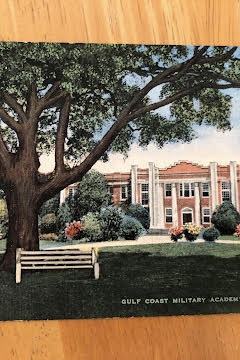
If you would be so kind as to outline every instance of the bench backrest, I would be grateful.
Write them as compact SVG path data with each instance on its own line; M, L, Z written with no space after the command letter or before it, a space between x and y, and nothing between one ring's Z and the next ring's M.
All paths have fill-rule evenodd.
M96 273L97 269L99 274L99 268L97 261L97 257L95 249L87 250L72 249L70 250L66 249L62 250L61 249L33 251L27 251L18 248L16 251L16 282L21 282L21 270L37 270L60 269L65 269L74 268L78 269L85 268L93 268L95 278L98 278L100 275Z

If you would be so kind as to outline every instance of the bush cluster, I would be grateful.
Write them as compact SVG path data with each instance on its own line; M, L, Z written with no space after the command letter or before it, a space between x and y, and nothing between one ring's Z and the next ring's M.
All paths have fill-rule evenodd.
M134 240L138 238L140 236L144 234L145 230L143 226L140 221L133 217L126 215L125 215L122 220L119 233L120 236L127 240Z
M232 235L235 231L236 227L240 222L240 214L231 202L226 201L217 207L212 216L212 222L217 229L219 230L222 235Z
M129 211L142 215L137 217L143 221L141 222L135 217L124 214L120 208L116 206L108 206L95 213L90 212L83 216L80 221L73 221L69 222L69 216L70 214L68 205L64 205L59 208L59 210L56 217L54 213L44 215L40 220L40 231L41 235L40 238L45 240L50 239L57 241L66 241L69 239L81 239L81 242L111 241L120 239L119 238L135 240L146 231L142 223L143 222L148 227L148 212L143 211L139 206L133 206Z
M40 221L39 227L41 234L56 233L56 216L54 213L50 213L43 216Z
M100 227L102 232L102 237L103 241L116 240L118 239L121 225L123 217L123 215L121 211L118 207L112 206L108 206L108 207L101 209L99 216Z
M146 230L148 230L150 225L150 217L148 209L147 209L140 204L130 204L126 209L126 215L127 215L138 220Z
M219 231L216 227L212 226L210 227L204 231L203 235L203 239L207 241L215 241L220 236L220 232Z

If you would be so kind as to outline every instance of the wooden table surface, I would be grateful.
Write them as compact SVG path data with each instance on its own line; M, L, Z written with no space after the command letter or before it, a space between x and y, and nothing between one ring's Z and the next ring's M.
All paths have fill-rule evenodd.
M240 45L240 0L235 0L0 0L0 40L35 41L146 43ZM77 320L57 321L0 322L0 358L4 360L12 359L27 360L89 360L127 359L182 360L236 360L240 358L239 340L240 328L240 315L212 315L210 316L190 316L132 319Z

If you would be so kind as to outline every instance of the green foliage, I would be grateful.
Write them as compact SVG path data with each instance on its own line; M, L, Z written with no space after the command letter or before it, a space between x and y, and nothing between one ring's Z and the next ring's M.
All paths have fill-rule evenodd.
M66 159L78 159L93 149L107 127L113 124L122 110L132 99L137 98L131 109L130 126L120 129L117 138L113 138L108 150L126 152L131 144L136 141L145 147L151 140L162 146L165 142L180 141L190 141L195 135L192 125L205 123L223 129L229 129L230 97L222 92L221 87L239 87L239 66L236 61L238 49L228 47L170 46L88 44L5 42L0 45L0 74L1 78L0 97L3 97L6 92L16 97L21 105L26 106L29 91L33 83L37 85L38 96L42 97L51 86L59 82L63 91L67 91L71 96L71 104L67 142ZM38 130L38 152L48 152L54 147L60 110L57 104L46 109L41 113ZM9 148L15 152L19 145L16 134L8 127L4 125L2 129ZM148 91L142 91L143 96L135 97L147 85L150 90L154 89L159 92L158 105L152 109ZM151 111L168 104L160 102L169 98L170 118ZM176 94L181 95L171 102L171 97ZM149 85L152 78L156 81ZM215 56L219 57L215 60L210 60ZM5 104L7 111L10 106ZM219 84L225 80L225 84Z
M40 210L40 217L42 217L47 214L54 213L56 215L58 211L59 207L60 197L59 193L52 198L46 201L42 206Z
M216 228L220 231L221 235L232 235L235 231L236 227L240 222L240 215L236 208L235 208L231 202L226 201L217 207L212 216L211 222L213 223Z
M220 236L220 232L219 231L216 227L212 226L213 227L210 227L203 232L203 239L207 241L212 241L216 240Z
M8 230L8 213L6 201L4 197L4 194L2 194L2 196L0 199L0 239L6 237Z
M42 217L39 226L40 231L42 234L55 233L56 231L56 215L53 213L49 213L51 214L47 214Z
M138 220L146 230L149 229L150 223L150 218L149 211L144 207L140 204L130 204L126 209L126 215L127 215L134 218Z
M101 241L102 237L102 231L100 225L99 218L98 220L98 215L90 212L89 213L85 215L82 217L83 229L83 237L87 239L87 241L93 242L100 241Z
M86 174L78 185L76 192L73 198L68 198L67 201L68 205L71 210L72 218L75 219L80 219L84 215L90 212L94 213L99 212L102 207L108 206L111 202L111 197L108 191L108 184L107 180L104 175L96 171L92 170Z
M71 217L71 213L69 207L66 203L63 203L59 208L56 218L56 223L58 238L59 241L67 241L67 236L66 238L65 232L66 224L74 220Z
M101 209L99 216L100 225L102 233L103 239L105 241L117 240L119 237L119 233L123 216L123 215L121 211L118 207L113 206L109 206Z
M126 215L125 215L122 220L121 226L120 229L120 236L127 240L135 240L140 236L144 234L145 230L140 221L139 222L136 218Z

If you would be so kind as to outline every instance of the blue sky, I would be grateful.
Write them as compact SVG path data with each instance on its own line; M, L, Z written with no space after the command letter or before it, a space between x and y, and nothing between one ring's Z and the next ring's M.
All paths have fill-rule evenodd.
M107 163L97 162L93 168L103 173L118 172L129 172L132 164L137 165L142 168L148 167L148 162L154 162L157 167L164 168L169 166L179 161L184 160L208 166L209 162L215 161L223 165L227 164L231 161L236 161L240 164L240 153L239 149L240 141L240 89L228 90L232 97L231 123L233 129L224 133L217 130L213 127L202 126L198 128L198 138L187 144L178 143L165 145L162 149L158 149L155 145L150 145L145 150L136 145L132 146L126 159L122 155L118 154L110 155L110 159ZM42 165L40 171L47 172L53 170L53 156L48 157L44 156L41 160ZM160 110L165 112L169 109L164 109ZM152 94L153 98L156 95Z
M212 161L216 161L220 164L227 164L231 161L236 161L240 164L240 154L239 150L240 140L240 89L228 90L228 92L232 97L232 105L231 118L232 130L223 133L217 130L213 127L202 126L198 128L198 138L187 144L183 144L179 143L175 144L167 144L162 149L158 149L155 145L149 145L147 149L144 150L134 144L130 150L127 159L124 159L122 155L116 154L110 156L110 161L106 163L99 162L93 167L96 169L104 173L119 171L120 172L129 171L132 163L140 167L144 168L148 166L148 162L153 161L158 167L163 168L181 160L185 160L205 165ZM168 111L163 109L162 111Z

